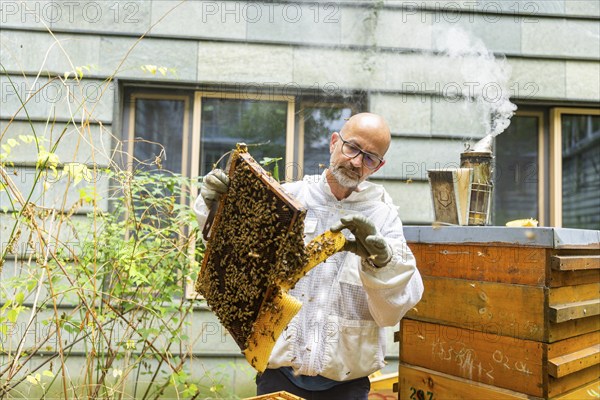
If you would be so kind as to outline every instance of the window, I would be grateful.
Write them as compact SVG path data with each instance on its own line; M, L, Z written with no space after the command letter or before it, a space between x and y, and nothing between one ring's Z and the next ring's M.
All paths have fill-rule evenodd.
M507 222L515 219L532 218L538 219L541 225L545 222L544 213L544 199L543 180L540 176L544 169L539 167L543 164L543 151L540 147L543 142L543 112L521 112L512 117L511 123L505 131L496 137L495 150L495 171L494 206L493 221L494 225L503 225Z
M190 97L184 95L152 93L135 93L128 97L126 111L124 115L124 140L126 167L131 171L145 171L151 174L164 174L168 171L185 174L189 156L185 150L188 146ZM170 194L164 191L165 196Z
M558 108L551 111L551 139L552 145L555 150L551 158L551 185L556 195L554 199L551 217L551 221L554 225L572 228L593 229L600 229L600 110Z
M364 102L361 96L349 94L342 101L331 96L323 99L311 94L310 99L297 96L256 93L243 93L176 90L172 91L126 88L126 100L123 125L128 163L133 169L155 169L160 168L192 177L206 175L223 156L240 142L248 144L253 157L259 162L266 157L279 160L265 168L274 174L276 168L280 179L295 180L306 174L319 174L329 162L329 141L331 133L340 129L347 118L361 110ZM222 159L220 166L225 166Z
M235 147L236 143L245 143L250 146L250 150L254 158L259 162L267 157L282 160L268 168L273 174L277 170L277 176L282 177L287 176L286 165L293 162L293 146L288 144L293 143L293 130L294 100L281 96L270 96L265 100L258 96L252 98L242 97L236 94L197 92L195 98L195 104L198 111L195 121L193 131L200 134L195 134L194 138L198 144L192 147L199 150L199 156L193 158L199 162L198 166L193 165L192 170L204 175L210 171L223 155Z
M513 118L508 129L496 137L495 152L494 225L504 225L508 220L533 217L538 219L541 225L585 229L600 229L600 109L568 108L552 108L547 110L518 112Z
M187 143L189 99L184 96L171 96L152 94L139 94L131 96L130 101L129 119L127 139L128 166L134 170L140 169L147 170L163 169L175 172L180 172L185 168L181 168L187 161L182 150L186 148Z

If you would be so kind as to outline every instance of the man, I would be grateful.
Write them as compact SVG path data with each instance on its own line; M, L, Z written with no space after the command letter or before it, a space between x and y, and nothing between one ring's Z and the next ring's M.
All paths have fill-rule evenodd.
M423 285L412 253L406 244L397 210L383 187L366 181L368 177L381 168L385 162L383 158L391 142L390 130L382 117L369 113L361 113L350 118L340 131L332 134L330 142L330 165L321 176L307 176L301 181L284 185L285 189L308 208L305 220L305 238L307 242L328 229L347 232L348 243L343 252L335 254L300 280L289 293L303 302L302 308L279 338L272 352L267 370L257 377L257 394L264 394L284 390L307 399L367 399L370 386L368 375L384 367L385 335L383 327L396 325L408 310L420 300L423 290ZM214 171L205 178L196 209L202 223L206 207L227 190L228 180L223 171Z

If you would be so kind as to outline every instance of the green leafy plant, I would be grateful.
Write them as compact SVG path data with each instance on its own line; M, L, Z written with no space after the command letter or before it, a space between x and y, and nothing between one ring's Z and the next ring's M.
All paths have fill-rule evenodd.
M202 360L193 359L193 350L204 331L193 328L195 302L186 291L198 272L204 249L196 243L198 225L191 206L198 181L160 169L160 159L148 166L149 171L132 171L116 162L123 144L94 115L99 98L88 99L81 88L88 72L96 70L96 66L71 67L69 73L47 73L46 81L22 98L13 77L0 63L4 82L13 88L19 103L18 109L0 133L0 194L1 204L0 289L0 398L158 399L163 398L232 398L232 388L226 387L226 372L204 368ZM69 94L63 100L71 115L67 121L57 119L51 111L41 129L39 119L30 118L29 110L35 95L54 83ZM93 157L101 155L108 160L104 163L75 161L77 154L68 160L59 151L69 132L90 146ZM93 146L91 128L93 124L100 133L112 136L114 149L98 149ZM148 64L139 68L151 75L177 75L173 69ZM111 74L101 85L99 92L104 96L114 78ZM27 153L27 161L16 161L18 153Z
M272 165L272 175L274 179L278 182L280 181L279 173L279 169L278 162L282 160L282 158L280 157L273 158L269 157L265 157L259 162L263 167L267 168Z
M82 219L75 220L66 215L53 215L53 223L78 234L75 241L63 242L57 241L53 247L44 247L22 266L24 273L2 284L3 298L9 298L2 307L2 319L5 336L8 325L16 323L22 313L33 315L47 328L47 333L36 344L28 343L25 335L2 350L8 362L3 364L0 373L3 394L7 394L24 380L45 393L62 374L65 392L79 393L90 398L110 398L124 392L127 381L135 381L132 392L136 398L160 398L166 390L179 389L183 397L200 393L201 386L193 382L186 371L187 349L194 339L187 336L194 304L185 298L185 277L194 277L198 270L197 260L202 257L202 248L193 244L198 227L191 208L181 201L183 196L189 199L192 182L175 174L142 172L134 174L126 171L115 172L107 170L103 173L113 181L109 211L95 210ZM66 359L79 346L88 356L83 382L76 386L68 379ZM40 229L33 220L44 217L42 210L32 207L32 213L18 221L19 231ZM47 361L23 373L26 363L41 352L47 353ZM48 309L58 311L59 302L68 302L70 297L73 307L69 312L45 313ZM214 393L216 385L208 385L205 389ZM42 242L49 232L39 231ZM38 295L42 290L49 294L44 297ZM89 194L84 189L82 199ZM42 257L50 252L48 259Z

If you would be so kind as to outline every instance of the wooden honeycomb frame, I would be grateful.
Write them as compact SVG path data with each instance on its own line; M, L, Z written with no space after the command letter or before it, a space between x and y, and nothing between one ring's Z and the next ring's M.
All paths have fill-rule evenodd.
M211 308L242 350L246 348L260 309L267 304L279 291L278 283L292 281L307 261L303 237L305 210L303 206L286 192L243 148L238 148L232 155L229 171L230 184L228 192L221 198L207 243L200 274L196 283L196 290L202 294Z

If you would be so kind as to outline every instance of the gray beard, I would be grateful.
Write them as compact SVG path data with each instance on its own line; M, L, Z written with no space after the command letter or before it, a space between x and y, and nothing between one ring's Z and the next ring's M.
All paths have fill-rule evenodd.
M361 181L359 177L350 176L346 174L347 168L341 167L337 165L331 165L330 168L332 174L338 183L340 185L345 188L352 189L356 188L360 183Z

